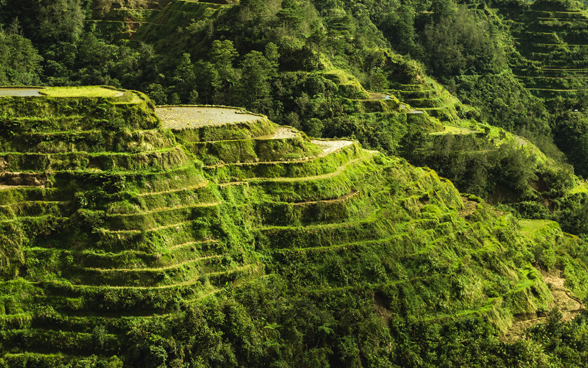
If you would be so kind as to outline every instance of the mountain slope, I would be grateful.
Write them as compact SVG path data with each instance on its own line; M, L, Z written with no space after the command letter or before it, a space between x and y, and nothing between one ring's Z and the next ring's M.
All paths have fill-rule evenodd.
M108 98L72 97L3 98L5 105L2 186L2 253L3 271L2 346L4 365L53 366L64 362L121 361L130 366L150 366L167 361L186 362L198 358L207 366L216 366L219 359L260 366L275 360L300 364L307 359L363 361L368 350L385 362L389 340L387 321L398 319L444 322L478 316L491 320L499 331L506 331L518 315L546 311L554 298L535 265L552 268L558 260L555 251L575 244L579 240L563 234L555 222L534 221L519 222L510 215L499 212L475 197L463 197L450 182L429 169L415 168L402 159L363 149L355 142L343 140L311 140L294 128L276 126L264 117L229 108L199 107L162 107L156 112L164 119L161 126L152 105L141 93L123 91L122 96ZM588 274L582 263L567 263L565 270L579 296L585 296L581 280ZM290 303L307 303L308 322L286 317ZM204 345L189 343L194 321L210 330L199 337ZM363 318L372 319L375 336L369 341L362 340ZM359 316L345 316L341 303L351 302ZM346 351L343 342L357 344L357 353ZM214 354L205 347L214 340L219 350ZM269 292L272 302L258 302ZM297 351L308 344L316 348ZM55 96L66 92L54 89Z

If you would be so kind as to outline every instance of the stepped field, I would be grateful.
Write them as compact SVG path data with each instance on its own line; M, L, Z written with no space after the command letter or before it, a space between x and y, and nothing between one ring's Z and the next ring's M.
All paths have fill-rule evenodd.
M306 334L318 346L325 329L362 328L364 322L344 314L349 294L379 314L373 324L385 325L395 318L440 322L475 315L488 319L504 334L521 317L548 310L555 300L538 267L553 268L556 248L573 245L577 238L564 234L555 222L534 220L520 221L489 206L477 197L458 193L453 184L427 168L415 168L402 159L367 150L352 140L314 140L294 128L275 125L264 116L233 108L207 106L155 107L143 93L126 91L96 98L89 90L55 89L38 97L0 97L0 321L1 364L11 367L54 367L67 362L101 362L136 367L157 363L198 361L205 366L224 366L220 357L262 365L269 350L255 350L250 346L288 340L294 346L301 346L299 358L338 356L338 351L303 349L304 340L296 340L297 325L289 318L300 312L291 311L282 315L264 314L264 308L290 300L301 300L301 310L339 310L329 322L308 320L323 328ZM570 261L562 274L578 298L585 296L585 267ZM263 301L265 290L273 290L276 296ZM364 354L370 345L365 340L358 349Z
M540 97L553 98L557 96L568 97L586 89L588 66L584 57L588 44L586 27L588 23L588 13L584 10L577 8L571 3L567 5L563 2L543 1L537 1L528 8L506 7L499 10L505 19L505 23L510 29L518 55L513 55L511 62L513 70L517 76L531 92Z

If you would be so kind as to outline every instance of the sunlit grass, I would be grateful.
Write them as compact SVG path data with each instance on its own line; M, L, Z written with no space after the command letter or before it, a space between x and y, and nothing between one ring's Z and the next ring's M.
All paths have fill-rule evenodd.
M555 224L553 221L545 220L530 220L526 219L524 220L520 220L518 224L519 224L521 231L524 235L528 236L532 235L539 230L548 226L552 226Z
M123 92L111 89L101 87L93 86L87 87L52 87L44 89L39 92L49 97L99 97L107 98L118 97L122 96Z

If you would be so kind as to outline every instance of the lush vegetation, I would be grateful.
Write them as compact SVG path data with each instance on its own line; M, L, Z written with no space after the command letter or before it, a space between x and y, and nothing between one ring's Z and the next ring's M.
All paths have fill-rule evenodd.
M585 85L588 18L582 3L571 0L510 1L312 0L170 1L0 0L0 85L46 87L36 99L0 97L0 367L203 367L256 366L287 367L586 366L586 315L565 322L553 304L554 290L543 280L547 272L562 272L569 294L578 300L587 296L588 124ZM236 124L196 128L161 125L153 105L232 105L268 116ZM513 342L502 337L518 319L550 315ZM284 130L272 122L289 126L287 136L267 139Z

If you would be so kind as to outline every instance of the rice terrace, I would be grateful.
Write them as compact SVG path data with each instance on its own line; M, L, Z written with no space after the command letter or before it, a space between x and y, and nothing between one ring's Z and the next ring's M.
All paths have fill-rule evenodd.
M296 0L25 0L0 2L0 368L41 368L412 367L588 367L588 108L586 94L588 5L575 0L353 1Z

